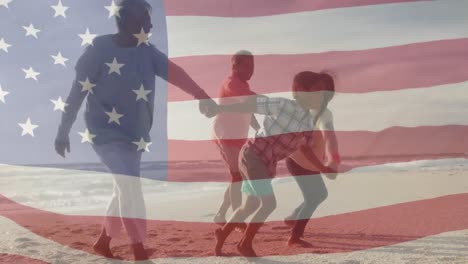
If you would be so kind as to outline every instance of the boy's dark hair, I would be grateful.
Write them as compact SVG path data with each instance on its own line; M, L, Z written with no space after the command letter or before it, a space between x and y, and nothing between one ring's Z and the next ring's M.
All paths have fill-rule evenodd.
M315 123L327 107L329 102L331 101L334 96L335 92L335 87L334 78L328 73L324 71L317 73L309 71L305 71L299 73L295 76L293 81L295 85L293 87L293 91L298 92L313 92L318 90L313 89L317 83L321 81L324 83L324 91L329 91L324 94L324 100L322 103L314 122Z
M232 57L231 60L232 64L238 64L243 60L247 58L252 58L252 60L254 56L253 55L250 51L244 50L239 50L241 51L237 51Z
M127 21L127 20L132 8L137 7L141 7L149 11L153 10L152 9L152 6L145 0L119 0L117 4L120 8L119 12L119 16L116 16L116 23L119 30L123 29L124 26Z
M317 73L309 71L304 71L296 74L293 81L296 85L295 87L295 91L300 92L311 92L315 91L313 89L317 83L321 81L324 82L325 87L324 89L328 91L335 91L334 79L331 75L326 72ZM298 88L301 90L297 90Z

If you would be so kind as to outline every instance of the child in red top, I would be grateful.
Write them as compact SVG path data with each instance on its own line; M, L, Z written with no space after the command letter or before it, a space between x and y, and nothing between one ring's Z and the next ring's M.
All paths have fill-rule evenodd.
M239 153L248 136L249 125L256 129L260 128L255 119L254 115L250 113L221 113L214 119L213 132L213 137L220 151L222 157L229 169L231 176L231 182L225 192L224 199L214 219L214 222L222 224L226 223L226 213L230 206L234 212L241 204L243 198L240 190L242 177L240 175L238 165ZM246 96L256 95L250 89L248 82L252 77L254 70L254 57L249 51L240 51L233 55L231 60L232 66L232 72L223 82L219 92L219 104L224 105L240 103L246 100Z

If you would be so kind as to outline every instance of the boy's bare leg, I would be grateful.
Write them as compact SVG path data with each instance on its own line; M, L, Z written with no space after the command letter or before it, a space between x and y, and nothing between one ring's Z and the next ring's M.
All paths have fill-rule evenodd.
M230 198L231 202L232 212L236 211L242 204L242 194L241 190L242 182L240 181L235 181L230 184ZM237 227L236 231L240 232L244 232L246 227L246 225L242 223L242 224ZM237 177L240 179L242 179L239 172L238 174L237 172L237 176L233 176L233 178Z
M290 228L293 228L295 224L298 219L299 214L304 207L304 202L303 202L288 216L284 219L284 223Z
M226 215L230 206L232 209L232 213L236 210L242 205L241 181L234 181L230 183L224 194L223 201L218 211L213 220L216 224L224 225L226 222ZM239 172L231 172L232 179L242 179Z
M230 194L231 193L230 189L230 185L229 185L224 194L223 201L220 207L213 220L213 222L220 225L224 225L226 222L226 217L227 211L231 205L231 201Z
M244 220L254 212L255 212L260 204L258 197L248 195L246 199L245 204L236 210L233 214L230 220L221 228L215 230L215 236L216 240L215 253L216 256L222 256L222 248L226 239L233 230L241 224L242 224Z
M230 174L232 174L232 178L234 179L238 179L237 181L233 181L229 186L229 191L231 206L233 212L239 208L242 204L242 194L241 190L242 182L242 177L239 172L234 172Z
M253 240L255 236L260 228L264 223L268 217L274 210L276 207L276 200L274 195L259 197L260 203L261 203L260 207L254 215L245 232L241 243L239 243L237 248L240 254L247 257L255 257L257 256L252 246Z

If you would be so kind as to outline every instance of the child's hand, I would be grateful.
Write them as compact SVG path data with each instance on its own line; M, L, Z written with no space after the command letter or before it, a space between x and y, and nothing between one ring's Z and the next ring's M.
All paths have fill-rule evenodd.
M340 165L337 161L333 160L327 160L327 161L324 165L332 170L337 171L338 171L338 166Z
M332 180L335 180L336 179L338 174L336 169L328 167L327 168L324 172L323 170L322 173L328 178Z
M325 172L324 170L323 172L327 178L332 179L330 180L335 180L338 174L339 160L333 159L328 159L326 163L324 164L326 168Z
M211 99L205 99L199 101L199 108L200 112L206 116L206 117L211 118L218 114L219 112L219 106Z

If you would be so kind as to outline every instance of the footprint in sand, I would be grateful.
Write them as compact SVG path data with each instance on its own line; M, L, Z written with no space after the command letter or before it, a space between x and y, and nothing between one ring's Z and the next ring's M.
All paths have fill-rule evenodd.
M289 230L290 228L286 226L277 226L270 229L274 230Z
M188 253L199 253L202 251L196 250L186 250L183 252Z
M281 239L264 239L261 241L266 242L281 242L285 240Z
M47 232L46 237L51 236L53 236L57 234L59 232L57 231L53 231L48 233Z
M181 238L177 238L175 237L173 238L169 238L165 240L171 242L176 242L181 241Z
M54 262L55 264L60 263L66 263L68 262L62 259L67 256L67 254L63 252L59 251L52 257L54 260L53 264Z
M28 238L24 238L20 237L20 238L15 239L15 242L28 242L32 240Z
M457 259L454 257L443 257L438 259L441 261L439 262L444 263L450 263L455 261Z
M212 236L207 236L202 239L205 240L210 241L214 239L214 235L210 235Z
M87 246L87 244L82 242L74 242L70 245L74 246L81 247Z
M40 245L39 243L31 241L27 242L21 243L17 246L20 248L26 249L27 248L32 247L36 247Z
M88 255L86 253L83 252L74 254L72 255L77 258L83 257L86 257Z
M155 254L157 251L157 249L153 248L147 248L146 251L150 256Z
M329 250L317 249L318 250L314 250L310 253L320 254L324 254L333 253L333 252ZM353 262L348 263L346 262L341 264L353 264ZM353 259L352 261L354 261ZM313 245L312 246L313 248Z
M342 262L339 264L359 264L362 262L355 260L350 260Z
M83 232L83 230L81 229L76 229L69 231L74 234L79 234Z
M30 249L26 251L30 254L39 254L39 251L38 251L34 249Z

